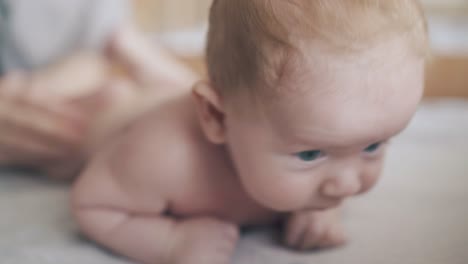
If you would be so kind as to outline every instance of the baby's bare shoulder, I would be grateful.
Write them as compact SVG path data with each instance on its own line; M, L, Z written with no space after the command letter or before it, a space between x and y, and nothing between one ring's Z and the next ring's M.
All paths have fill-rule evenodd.
M124 186L130 185L129 181L144 186L141 188L149 188L153 191L170 192L181 184L181 181L191 176L194 171L194 167L198 167L198 159L202 146L199 141L200 137L198 132L196 118L189 106L178 101L174 101L155 109L144 116L132 125L128 127L114 144L108 154L108 161L110 166Z
M173 193L177 193L181 185L191 177L197 166L197 153L200 146L196 141L197 135L196 121L189 115L187 109L176 102L161 106L148 113L134 123L123 130L110 141L108 145L94 156L84 174L79 181L87 182L87 187L102 182L106 182L101 189L95 187L98 197L100 192L106 191L111 196L119 196L119 199L111 198L120 201L122 196L126 196L128 200L132 200L131 204L136 204L140 207L147 203L150 207L157 200L169 200Z
M124 137L120 140L119 145L114 152L114 156L118 156L122 154L127 157L135 159L130 165L138 169L149 167L152 169L163 168L168 165L172 169L177 169L177 164L182 165L190 156L190 154L197 151L198 130L197 127L196 116L189 112L189 106L183 105L176 101L161 106L148 113L135 123L126 129Z

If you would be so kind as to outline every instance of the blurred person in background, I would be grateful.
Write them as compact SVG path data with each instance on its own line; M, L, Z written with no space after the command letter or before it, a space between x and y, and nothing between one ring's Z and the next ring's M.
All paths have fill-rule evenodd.
M127 121L133 114L123 113L133 111L128 106L129 100L148 97L153 91L176 85L186 86L191 84L196 78L192 72L180 64L161 48L150 44L131 20L131 0L0 0L0 166L28 168L38 170L53 178L70 178L78 172L86 159L89 142L99 142L96 136L91 134L99 129L100 140L113 129L111 125L98 118L102 113L107 113L108 119L119 120L118 115L127 115ZM126 73L127 78L113 74L115 67ZM126 103L125 111L113 111ZM97 128L97 123L107 123Z

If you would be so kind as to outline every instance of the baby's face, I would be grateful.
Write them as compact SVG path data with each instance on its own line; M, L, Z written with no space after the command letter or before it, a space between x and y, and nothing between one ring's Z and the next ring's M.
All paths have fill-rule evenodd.
M283 97L266 109L264 115L256 117L247 117L234 114L226 114L227 143L244 187L251 197L263 206L280 211L290 211L312 209L324 209L338 206L345 198L363 193L370 189L377 181L382 168L385 151L391 139L406 127L414 113L420 100L423 88L424 64L423 59L398 57L382 48L380 59L341 60L337 58L326 58L320 63L311 64L304 68L304 74L296 76L296 81L284 84L288 90Z

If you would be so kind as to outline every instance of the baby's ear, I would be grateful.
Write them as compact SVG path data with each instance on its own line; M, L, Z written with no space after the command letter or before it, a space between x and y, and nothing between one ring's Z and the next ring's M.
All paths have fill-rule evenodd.
M215 144L225 144L225 123L224 125L225 114L220 95L211 84L205 81L200 81L194 85L192 92L196 106L198 118L206 138L211 142Z

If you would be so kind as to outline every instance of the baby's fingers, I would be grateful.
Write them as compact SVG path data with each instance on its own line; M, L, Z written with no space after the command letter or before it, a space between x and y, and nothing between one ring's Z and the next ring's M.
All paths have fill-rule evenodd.
M321 244L323 241L326 235L327 231L328 223L318 220L320 221L310 222L309 223L304 233L304 237L299 247L300 250L309 250L314 249L321 246Z
M307 226L309 221L307 215L301 214L295 214L297 215L292 215L291 217L286 224L285 228L284 241L285 245L291 248L299 248L303 241L306 234L306 232Z
M318 246L321 248L325 248L339 246L344 245L347 241L346 235L343 228L340 226L336 226L334 227L329 229L325 234L320 242Z

